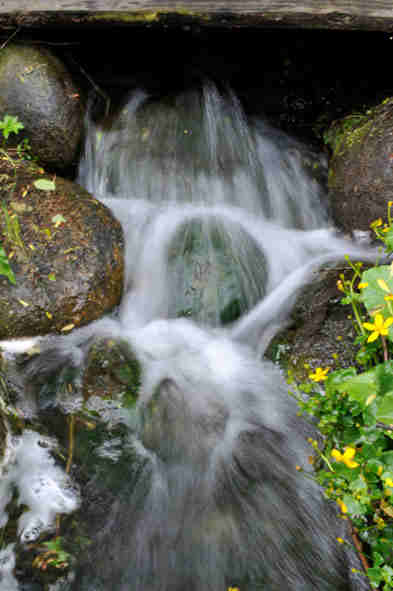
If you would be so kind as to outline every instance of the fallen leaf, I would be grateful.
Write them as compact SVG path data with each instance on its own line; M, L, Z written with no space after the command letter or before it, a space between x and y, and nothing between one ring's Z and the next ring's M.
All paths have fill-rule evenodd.
M71 324L69 324L65 326L61 329L62 332L66 332L71 330L76 326L73 323Z
M56 188L54 181L47 179L37 179L33 184L37 189L45 191L54 191Z

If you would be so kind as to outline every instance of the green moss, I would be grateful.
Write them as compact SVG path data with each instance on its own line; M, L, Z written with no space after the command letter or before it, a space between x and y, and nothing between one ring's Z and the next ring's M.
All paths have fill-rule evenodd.
M377 106L353 113L339 120L334 121L326 128L327 120L322 116L317 122L314 127L314 131L318 136L323 138L324 143L330 147L334 156L342 156L348 148L350 149L361 143L366 135L373 133L372 128L375 118L380 115L381 111L391 107L393 104L393 97L387 97ZM323 127L325 130L322 134ZM329 177L329 185L331 180Z
M96 21L102 20L106 21L110 21L115 20L121 22L129 23L142 22L153 22L158 20L159 16L159 12L152 12L147 12L103 12L95 13L88 16L89 20Z
M359 143L370 129L372 122L372 115L366 114L352 114L339 121L334 122L323 135L324 142L331 147L334 156L339 154L343 149L350 148L356 143Z
M170 15L195 18L201 20L209 20L210 16L209 15L189 10L185 7L180 6L170 10L168 9L157 11L121 12L98 12L88 15L88 21L114 21L126 23L149 23L156 22Z

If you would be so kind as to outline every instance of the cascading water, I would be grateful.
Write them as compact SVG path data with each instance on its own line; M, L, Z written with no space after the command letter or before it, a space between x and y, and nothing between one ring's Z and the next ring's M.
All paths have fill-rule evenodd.
M362 588L362 582L349 572L353 555L336 544L336 536L346 537L333 509L324 502L315 483L296 472L296 465L304 466L309 451L305 439L310 430L299 420L278 368L259 358L266 344L286 319L298 290L312 277L313 269L349 254L371 258L372 254L329 231L322 190L301 165L308 156L306 149L259 121L248 122L234 96L223 97L209 84L200 92L195 91L170 100L154 101L141 92L134 94L119 115L104 126L88 123L85 155L80 170L80 183L109 206L125 229L127 277L123 300L116 314L67 336L39 340L40 353L27 363L23 376L29 392L35 393L37 403L74 413L87 407L80 390L91 349L104 339L119 343L124 360L136 360L142 369L136 404L108 404L92 395L87 404L104 407L90 453L91 463L105 461L109 472L102 473L102 466L86 476L81 466L81 502L86 531L91 541L69 578L55 588L68 591L222 591L238 586L241 591L336 591ZM78 494L71 498L63 491L63 510L58 508L61 486L45 496L47 522L57 511L70 512L78 503ZM25 491L17 467L23 461L25 440L19 441L19 460L9 460L8 481L20 491ZM34 452L29 462L57 477L45 452ZM3 567L3 579L13 591L18 585L10 571L13 553L8 546L8 570ZM36 524L41 512L34 504L30 521ZM61 386L72 383L72 396Z

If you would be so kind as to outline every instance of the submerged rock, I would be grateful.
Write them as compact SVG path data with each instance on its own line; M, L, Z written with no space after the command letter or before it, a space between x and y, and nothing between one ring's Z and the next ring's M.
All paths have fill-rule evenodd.
M243 231L234 227L231 234L222 226L208 222L194 221L181 227L174 240L169 252L169 271L171 283L174 287L170 305L170 316L176 317L183 316L214 326L227 324L234 321L264 297L266 288L267 274L265 257L252 239ZM258 276L258 282L254 279Z
M332 213L337 225L346 231L361 230L368 230L371 221L380 217L386 217L388 203L393 197L393 99L389 98L380 105L364 114L354 114L334 123L325 136L333 151L329 172L329 190Z
M0 339L58 332L67 332L73 328L88 323L114 308L120 301L123 283L123 235L120 225L105 206L76 184L58 177L50 177L35 166L12 161L5 157L0 162L0 200L2 204L0 218L3 236L2 243L15 279L3 269L0 278Z
M81 138L83 113L79 91L65 67L58 58L45 49L23 45L10 44L0 50L0 118L6 114L17 116L24 126L24 133L30 142L33 152L43 164L61 169L69 165L76 157Z

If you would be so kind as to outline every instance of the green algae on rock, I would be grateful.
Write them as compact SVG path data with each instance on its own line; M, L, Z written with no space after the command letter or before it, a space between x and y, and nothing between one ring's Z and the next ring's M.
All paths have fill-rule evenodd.
M335 122L325 134L325 140L330 146L333 152L329 168L329 194L333 216L337 225L347 231L368 230L370 222L376 218L385 216L388 202L393 198L393 98L387 98L379 105L361 114L355 113Z

